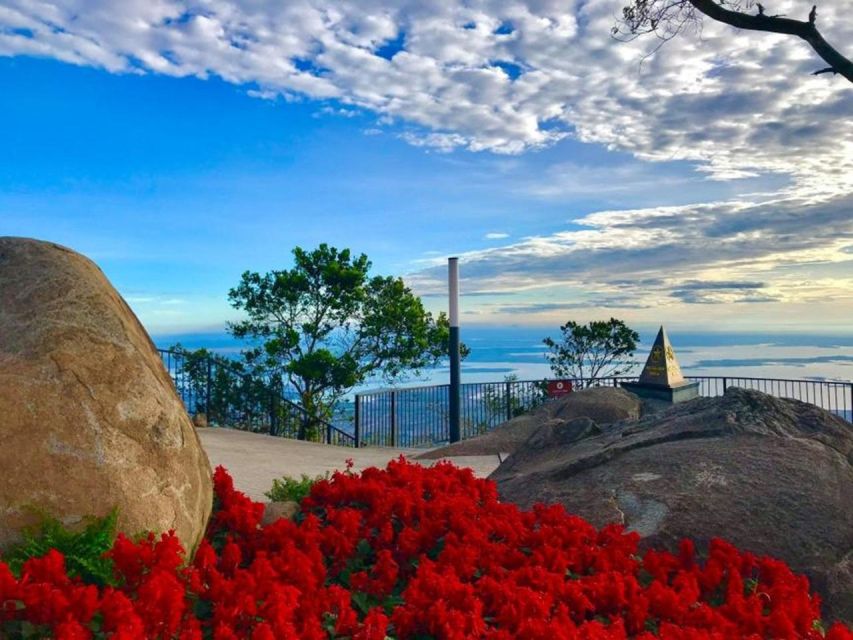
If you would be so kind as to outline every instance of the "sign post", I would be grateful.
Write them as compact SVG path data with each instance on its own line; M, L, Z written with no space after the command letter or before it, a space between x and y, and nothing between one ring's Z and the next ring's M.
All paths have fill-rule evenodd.
M549 398L557 398L572 392L573 390L573 381L569 380L552 380L547 383L547 394Z
M450 369L449 404L449 436L450 442L457 442L461 439L460 418L461 392L460 361L459 310L459 290L458 257L450 257L448 261L450 341L449 347Z

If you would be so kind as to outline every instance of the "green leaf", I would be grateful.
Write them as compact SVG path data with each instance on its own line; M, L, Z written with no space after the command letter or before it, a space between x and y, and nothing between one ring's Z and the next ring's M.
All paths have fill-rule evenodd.
M18 577L23 566L28 559L42 557L52 549L59 551L65 558L66 569L69 576L81 578L86 583L102 586L115 584L112 561L104 555L112 548L116 533L118 513L116 508L103 518L88 517L84 528L78 531L67 529L59 520L43 515L40 524L22 531L24 541L12 547L4 554L3 559Z
M270 500L276 502L293 501L301 503L303 499L309 495L314 483L328 478L330 474L326 473L325 476L317 476L313 478L305 474L301 475L300 479L296 479L290 476L285 475L278 479L274 479L271 489L263 494Z
M361 613L366 615L372 607L370 595L360 592L352 592L351 596L351 600L361 612Z

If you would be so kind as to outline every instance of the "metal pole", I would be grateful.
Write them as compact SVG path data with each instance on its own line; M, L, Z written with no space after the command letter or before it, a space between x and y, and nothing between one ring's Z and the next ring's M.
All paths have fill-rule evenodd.
M391 390L390 399L390 415L391 419L390 428L390 438L392 447L397 447L397 426L396 403L396 391Z
M355 448L359 448L360 432L360 421L361 417L360 412L360 397L357 393L354 400L355 404L354 411L354 438Z
M509 380L505 382L505 396L506 400L505 404L506 412L506 421L512 420L513 415L512 414L512 385Z
M851 383L850 386L850 413L849 420L852 424L853 422L853 383Z
M206 359L206 377L205 400L205 417L209 425L211 422L211 397L212 375L212 356L208 355Z
M450 442L458 442L461 438L460 419L461 389L460 366L459 308L459 290L458 257L452 257L448 259L449 275L449 309L450 343L449 347L450 367L449 412L449 436Z

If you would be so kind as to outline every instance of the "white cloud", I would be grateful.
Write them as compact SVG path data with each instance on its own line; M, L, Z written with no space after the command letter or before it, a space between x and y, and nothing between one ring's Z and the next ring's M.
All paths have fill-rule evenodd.
M110 0L7 0L0 8L0 55L38 55L117 72L224 78L259 98L309 98L325 102L320 113L373 113L377 124L363 131L372 135L388 128L411 144L446 152L461 148L509 155L547 146L569 137L623 151L648 161L690 161L711 180L729 180L771 173L787 177L785 192L770 197L745 194L725 202L592 213L576 221L582 226L463 255L466 291L502 291L564 286L595 290L599 301L626 306L665 304L835 300L849 308L853 299L853 214L853 85L838 77L809 75L823 64L805 44L788 36L742 32L706 20L702 36L685 33L639 64L655 41L615 42L609 32L624 0L449 0L445 2L357 0L342 3L329 0L125 0L119 9ZM663 192L689 189L689 183L669 176L655 181L625 165L601 171L570 163L551 167L541 181L522 187L531 196L558 199L577 194L593 196L642 188L647 202L651 183ZM847 20L846 1L822 4L818 22L827 39L842 48L853 42L853 21ZM443 266L412 275L412 282L424 293L444 290ZM802 18L809 7L798 0L777 0L771 11ZM690 288L696 281L757 282L756 288ZM485 238L504 239L495 231Z
M501 239L505 239L509 237L509 234L504 232L490 232L485 234L484 238L492 240Z
M619 43L610 38L610 28L624 0L559 1L555 0L450 0L446 2L359 0L343 3L326 0L257 1L241 0L125 0L120 7L108 0L8 0L0 10L0 55L36 54L111 71L205 77L217 75L265 99L277 95L337 100L348 114L357 108L376 114L381 122L401 123L405 141L446 151L460 147L508 154L549 145L569 135L653 160L680 159L691 161L715 179L730 179L769 171L792 175L800 186L820 195L842 194L853 187L853 128L841 125L853 115L853 87L841 78L808 75L822 64L805 44L784 35L739 32L707 20L702 35L682 34L640 65L653 40ZM840 46L853 41L853 26L839 2L822 5L818 22L828 39ZM807 11L799 0L778 0L772 10L794 16ZM397 42L399 52L382 48Z
M689 304L832 301L846 309L853 305L853 261L849 249L853 236L853 194L815 203L800 197L787 196L756 203L736 201L592 213L576 220L577 229L530 237L505 246L469 252L459 257L465 293L510 292L567 288L592 294L596 304L624 308L682 303ZM406 280L420 293L442 293L446 285L443 262L435 261L433 266L410 275ZM517 311L520 307L511 303L498 306ZM545 310L536 301L531 310ZM548 292L549 305L557 297Z

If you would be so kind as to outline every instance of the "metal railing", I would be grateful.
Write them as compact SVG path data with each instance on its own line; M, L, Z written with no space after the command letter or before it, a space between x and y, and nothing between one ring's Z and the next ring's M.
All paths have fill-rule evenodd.
M449 384L419 387L384 389L356 394L354 412L354 435L358 446L429 447L449 442ZM547 400L546 381L527 381L461 384L461 439L479 435L516 416L531 410ZM727 388L733 386L761 391L777 397L801 400L833 412L849 421L853 421L853 382L757 378L728 376L685 376L688 380L700 382L700 396L721 396ZM636 381L637 377L602 378L594 381L579 379L571 381L576 389L592 386L618 386L622 382Z
M193 416L203 413L209 426L225 427L289 438L298 438L342 446L356 446L356 436L313 414L288 397L282 386L239 370L237 366L209 356L199 357L180 351L158 349L164 366L188 412Z
M199 358L184 352L160 349L163 363L189 413L194 415L203 413L209 424L291 438L303 437L312 441L345 446L429 447L447 443L449 439L449 385L394 388L358 393L340 421L330 422L314 416L287 396L282 387L239 370L238 365L212 357ZM461 438L465 439L484 433L514 417L530 411L547 400L547 380L510 381L461 384ZM727 388L733 386L761 391L777 397L797 399L821 407L853 422L853 382L845 381L780 379L728 376L685 376L688 380L700 382L700 396L721 396ZM591 386L617 386L622 382L637 381L637 376L593 380L576 379L572 381L576 390Z

